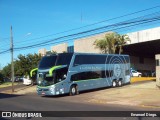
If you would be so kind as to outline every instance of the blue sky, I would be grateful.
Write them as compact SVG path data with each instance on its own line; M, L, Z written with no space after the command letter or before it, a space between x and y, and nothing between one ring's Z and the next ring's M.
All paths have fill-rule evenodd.
M57 33L71 29L80 27L97 22L127 14L141 10L149 8L160 5L160 0L0 0L0 52L4 50L9 49L10 43L10 27L12 24L13 30L13 38L15 47L20 47L44 41L45 40L52 39L57 37L82 31L86 29L90 29L110 24L133 18L134 16L129 16L124 18L119 19L112 21L108 21L104 23L98 24L89 28L81 29L61 34L55 35L51 34ZM16 59L18 54L38 53L38 49L46 47L49 51L49 48L55 44L51 44L47 46L23 50L15 51L14 58ZM3 67L9 63L10 63L10 52L5 54L0 54L0 66ZM141 15L147 14L148 10L145 14L145 12L134 15L136 16ZM52 35L50 36L39 39L34 39L48 35ZM157 10L159 9L154 9L153 12ZM68 43L71 45L74 43Z

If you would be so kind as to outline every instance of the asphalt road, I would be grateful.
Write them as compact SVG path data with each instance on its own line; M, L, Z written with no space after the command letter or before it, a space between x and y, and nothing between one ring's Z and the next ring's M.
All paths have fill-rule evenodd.
M90 104L92 103L83 102L86 97L88 93L84 93L76 96L68 96L48 97L42 97L35 94L17 95L15 95L0 93L0 111L138 111L142 109L136 108L130 108L126 106L108 105ZM100 119L107 120L105 119L114 120L138 120L150 120L150 118L146 118L132 117L129 118L124 116L124 117L117 118L119 117L111 117L113 118L107 117L82 117L78 116L80 117L54 117L54 119L50 117L51 118L41 118L41 119L62 120L60 119L69 120L75 120L73 119L80 120L84 120L82 119L89 120L102 120ZM0 118L0 119L4 120L13 119L19 119L21 120L22 118ZM39 120L40 118L23 118L25 119L35 119ZM160 120L159 118L154 118L154 120Z

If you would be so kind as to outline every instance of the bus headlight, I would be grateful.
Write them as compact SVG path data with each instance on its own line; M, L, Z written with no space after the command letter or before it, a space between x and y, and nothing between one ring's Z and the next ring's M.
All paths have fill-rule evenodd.
M38 84L41 84L41 81L38 81Z
M55 87L51 87L50 90L51 91L53 92L55 89Z

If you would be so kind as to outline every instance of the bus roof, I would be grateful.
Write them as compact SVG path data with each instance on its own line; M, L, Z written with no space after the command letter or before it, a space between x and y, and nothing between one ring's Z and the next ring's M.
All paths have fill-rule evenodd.
M45 56L51 56L56 55L57 56L62 55L66 56L64 55L74 55L72 54L77 55L108 55L121 56L130 56L126 54L106 54L102 53L104 54L100 53L83 53L79 52L75 52L73 53L59 53L48 55Z

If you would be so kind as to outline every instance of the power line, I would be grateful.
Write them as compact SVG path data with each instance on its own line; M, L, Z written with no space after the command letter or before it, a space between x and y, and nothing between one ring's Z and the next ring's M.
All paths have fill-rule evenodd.
M128 23L128 27L127 25L126 27L127 23L123 24L126 26L123 26L120 28L109 29L108 31L119 29L125 28L137 25L146 23L151 22L153 22L153 20L156 21L154 20L159 20L159 17L155 17L157 18L144 20L142 21L138 21L138 23L136 23L137 21L132 22ZM20 49L22 50L23 49L33 48L41 46L45 46L50 44L52 43L45 42L44 44L40 43L35 45L26 46L17 48L15 48L16 51ZM100 31L102 32L99 32L91 34L78 37L75 37L68 40L58 41L56 42L55 40L61 39L60 38L54 39L55 43L54 41L54 45L56 43L58 43L71 40L77 39L88 36L96 34L102 33L105 31ZM0 54L8 52L8 50L1 52ZM52 42L54 40L49 40ZM64 38L67 36L63 36ZM132 24L135 23L137 24Z
M144 18L149 16L150 19L152 16L154 16L158 14L159 15L160 14L160 11L157 12L154 12L155 13L148 14L144 16L141 16L136 18L133 18L133 19L125 21L119 23L116 23L116 24L111 24L111 25L103 26L103 27L95 28L95 29L91 29L91 31L98 30L98 29L106 29L107 27L113 27L123 24L126 22L128 24L128 22L132 22L132 21L134 22L136 19L144 19ZM84 31L84 34L85 32L90 32L90 30L87 31ZM26 45L26 43L22 44L21 45ZM34 43L34 41L32 41L32 45ZM83 32L80 32L80 34L83 33ZM35 41L35 43L37 43L37 41ZM46 41L47 43L48 41ZM73 36L73 33L72 36ZM78 33L79 34L79 33ZM68 35L67 35L68 36ZM39 41L40 42L40 41ZM20 45L20 44L19 45Z
M66 37L73 36L80 34L83 34L83 32L81 33L79 33L66 36L63 36L59 38L53 39L55 40L50 40L46 42L45 40L45 42L32 45L22 47L16 48L15 49L15 50L28 48L33 47L43 46L46 45L51 44L51 42L64 38L66 39ZM137 21L129 23L126 23L121 26L121 28L124 28L137 25L143 24L155 21L160 20L160 16L157 17L153 19L148 19L141 21ZM79 36L81 37L71 38L72 39L81 38L85 36ZM119 28L113 28L115 29L111 29L108 31L112 30L121 29ZM88 31L91 32L93 31ZM58 41L61 42L63 41ZM103 30L102 32L104 32ZM98 33L100 33L99 31ZM93 34L95 34L94 32Z
M35 38L31 39L28 40L35 40L44 38L49 37L55 35L61 34L69 32L76 30L77 30L88 27L98 24L113 20L121 18L132 15L146 11L152 10L160 7L160 5L159 5L149 8L141 10L127 14L120 16L109 19L106 19L102 21L97 22L87 25L81 27L75 28L60 32L48 35ZM20 42L15 42L18 43Z
M104 31L100 31L102 32L99 32L87 35L79 36L81 37L76 37L69 39L61 41L56 41L52 43L48 43L41 45L40 44L38 45L27 46L19 48L15 48L15 51L18 51L24 49L24 50L30 48L35 48L41 46L45 46L51 44L55 43L53 44L64 42L73 40L85 37L97 34L104 33ZM125 27L126 28L134 26L139 25L151 22L153 22L153 20L145 21L147 20L143 21L143 23L142 22L130 25L117 28L107 30L110 31L122 29L122 31ZM10 52L8 51L10 50L6 50L6 51L3 52L5 53ZM160 18L156 17L159 18L154 20L155 21L156 20L160 20ZM1 52L0 52L1 55L3 53Z
M159 5L149 8L141 10L127 14L126 14L116 17L109 19L107 19L97 22L87 25L81 27L75 28L60 32L48 35L35 38L31 39L28 40L28 41L32 40L36 40L44 38L51 36L65 33L76 30L88 27L93 26L97 24L103 23L109 21L121 18L132 15L143 12L155 9L160 7L160 5ZM4 38L0 38L1 41L1 39L5 40L6 39L7 40L11 37L8 37ZM22 43L23 41L20 42L15 42L18 43ZM27 40L24 41L25 43L26 41Z
M68 39L68 37L73 40L74 39L69 37L73 37L76 36L77 39L78 38L82 38L82 37L91 35L91 34L77 37L79 35L90 33L96 31L101 30L100 32L96 32L99 33L106 32L106 29L114 30L116 29L120 29L123 27L125 28L137 25L138 23L138 25L146 23L149 23L154 21L158 21L160 17L160 12L156 12L151 14L143 16L142 16L129 20L113 24L106 26L101 27L89 30L77 33L64 36L59 37L54 39L45 41L41 43L29 45L28 46L24 46L15 48L16 51L20 49L25 49L42 46L50 44L53 42L55 43L58 42L63 42L61 41L57 41L59 40ZM8 52L8 50L3 50L5 51L0 52L0 54L3 54ZM97 34L95 33L93 33L92 35ZM105 31L103 30L104 28L105 30ZM121 28L117 28L120 27L121 27ZM64 40L67 41L69 40ZM154 14L154 18L153 16ZM146 17L148 18L145 18Z
M159 19L160 16L156 16L156 17L144 19L140 20L142 19L138 20L134 20L136 19L130 20L129 21L131 22L126 21L114 24L102 27L89 30L77 33L64 36L58 37L60 38L55 38L54 40L65 39L63 38L72 37L78 35L85 34L91 32L93 32L99 30L108 28L112 27L123 26L130 24L133 24L139 22L150 21L151 19L151 21L155 19L155 20ZM52 42L53 40L47 40L49 41L45 41L37 44L29 45L28 46L28 47L36 45L43 45L43 44ZM143 16L141 17L139 18L141 18L145 17ZM19 47L22 48L24 47Z
M101 21L91 24L76 28L75 28L68 30L56 33L44 36L31 39L29 39L28 42L30 42L30 40L36 40L44 38L51 36L60 34L72 31L84 28L98 24L109 21L121 18L132 15L143 12L155 9L160 7L160 5L159 5L149 8L141 10L127 14L120 16L109 19L108 19ZM25 41L17 42L15 43L22 43L23 42L27 43L26 39ZM9 39L9 37L5 37L7 38L1 38L4 39ZM6 43L4 44L3 45L9 45ZM32 41L31 41L32 43L34 42ZM2 46L0 47L3 48ZM5 47L7 46L3 46Z

